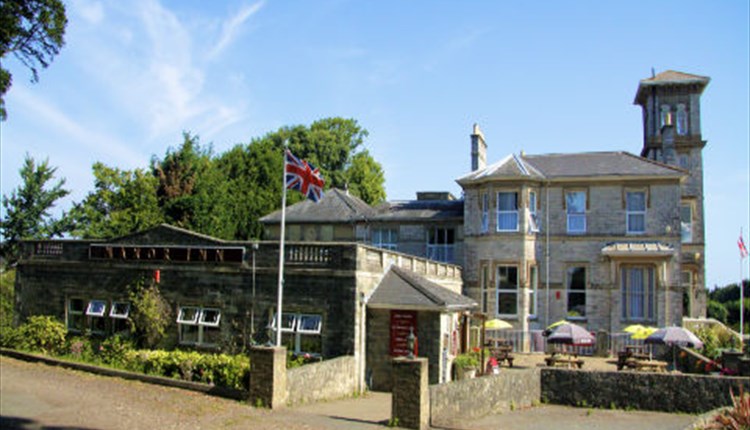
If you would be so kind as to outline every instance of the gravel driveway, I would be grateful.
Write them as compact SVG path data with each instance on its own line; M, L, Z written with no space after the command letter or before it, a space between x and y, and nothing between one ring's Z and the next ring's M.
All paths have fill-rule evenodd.
M390 412L390 395L375 393L364 399L348 399L277 411L252 408L246 404L190 391L101 376L0 356L0 429L40 429L53 430L76 429L118 429L129 430L147 428L170 429L328 429L340 430L357 429L387 429L383 424ZM694 420L695 416L640 411L594 410L547 405L460 423L453 428L486 430L547 429L571 430L576 429L681 429Z

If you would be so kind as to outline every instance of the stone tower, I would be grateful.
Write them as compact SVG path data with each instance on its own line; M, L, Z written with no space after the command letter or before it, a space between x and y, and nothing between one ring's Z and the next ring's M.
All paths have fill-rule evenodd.
M683 289L683 315L691 317L705 316L705 240L702 151L706 144L702 137L700 117L700 97L711 78L669 70L640 81L634 103L642 107L643 117L643 145L641 156L687 170L688 176L682 186L681 205L679 213L682 242L681 251L681 275L680 284Z

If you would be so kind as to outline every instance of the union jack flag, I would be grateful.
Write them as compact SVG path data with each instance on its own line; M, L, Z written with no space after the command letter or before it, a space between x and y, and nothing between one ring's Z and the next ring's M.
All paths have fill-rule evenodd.
M740 254L741 259L748 257L748 250L746 246L745 245L742 235L740 235L740 236L737 243L739 248Z
M286 161L285 166L286 185L287 189L293 189L299 191L312 201L316 202L322 198L324 182L319 170L304 160L300 159L295 156L288 150L286 150Z

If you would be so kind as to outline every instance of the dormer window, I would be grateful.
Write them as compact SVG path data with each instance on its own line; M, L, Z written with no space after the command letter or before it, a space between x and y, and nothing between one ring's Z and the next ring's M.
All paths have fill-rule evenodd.
M686 109L684 104L677 104L676 123L676 131L678 135L688 135L688 122Z

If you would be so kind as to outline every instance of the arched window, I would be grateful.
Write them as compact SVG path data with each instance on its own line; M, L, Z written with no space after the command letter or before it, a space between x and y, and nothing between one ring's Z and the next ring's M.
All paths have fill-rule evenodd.
M678 135L684 135L688 134L688 126L687 113L684 104L677 104L677 115L676 113L677 120L677 131L676 129Z

